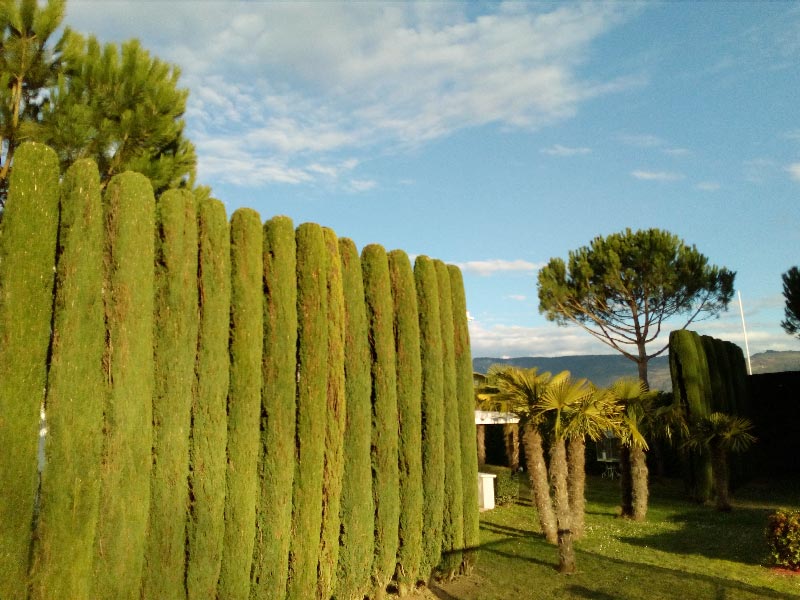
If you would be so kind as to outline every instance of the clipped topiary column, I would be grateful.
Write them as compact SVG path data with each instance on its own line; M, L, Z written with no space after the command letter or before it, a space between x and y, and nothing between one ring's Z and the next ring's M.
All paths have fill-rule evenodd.
M421 444L421 397L422 391L419 320L414 274L407 254L400 250L393 250L388 255L394 315L397 387L397 407L399 418L399 485L400 499L399 544L395 577L400 595L404 596L414 589L419 575L422 555L423 515L422 457Z
M340 545L335 596L338 600L362 600L369 590L374 544L374 506L372 494L371 447L371 360L368 340L367 321L361 263L355 244L349 239L341 238L339 242L345 310L345 385L346 425L344 433L342 494L340 508Z
M396 367L395 347L393 327L393 310L388 262L385 250L376 243L363 248L361 257L371 352L372 378L372 449L373 497L375 508L375 550L372 570L373 596L378 599L383 598L388 584L395 571L398 543L399 512L398 425Z
M333 593L339 552L340 512L343 466L343 440L346 412L344 355L345 351L345 320L341 262L337 237L330 228L323 229L327 254L328 362L328 376L324 467L323 472L322 521L316 598L323 600L328 600Z
M230 378L227 407L228 416L225 527L221 570L218 591L219 597L232 600L243 600L249 598L256 522L257 473L260 443L260 421L261 409L263 329L262 255L263 239L262 225L258 213L250 209L239 209L233 213L230 226L231 240L231 270L230 357Z
M230 233L224 205L217 200L206 199L200 202L198 213L199 259L198 270L199 306L199 324L196 378L192 404L192 418L189 486L191 499L187 536L187 550L188 554L186 583L188 600L203 600L214 597L220 572L224 531L224 511L226 476L227 416L227 400L229 377L229 362L228 347L230 324Z
M303 223L296 230L297 256L298 358L297 391L296 461L293 494L292 536L290 550L287 595L288 600L308 600L315 597L322 518L322 488L325 445L325 420L327 401L328 368L327 254L322 228L317 224Z
M442 556L440 566L445 577L449 578L455 575L461 566L464 543L463 504L463 482L461 470L461 445L458 395L456 375L454 341L454 323L449 273L446 265L441 260L434 260L438 286L443 354L442 358L443 370L444 435L446 450L444 460L444 486Z
M448 265L450 280L454 326L454 354L456 373L456 388L458 407L461 465L463 489L464 557L463 567L465 572L469 574L477 559L477 549L480 543L478 500L478 467L476 442L475 401L472 362L468 326L466 298L463 279L460 269L453 265ZM512 446L517 455L518 464L518 444L516 438L516 425L514 431Z
M155 392L153 398L153 463L151 487L151 506L146 547L142 598L147 599L179 598L185 595L185 549L188 500L189 442L191 419L192 390L194 385L198 326L198 300L197 283L198 247L196 205L190 192L183 190L170 190L162 195L157 204L155 323L154 359L155 363Z
M94 547L94 582L90 598L114 600L126 599L139 600L150 499L150 474L152 462L152 401L154 389L153 340L154 318L154 257L155 205L151 184L143 175L125 172L111 179L104 194L105 246L105 318L107 326L105 353L103 363L108 388L104 408L104 433L99 517Z
M427 580L441 560L444 489L444 456L443 349L441 333L440 305L436 270L433 261L426 256L418 256L415 261L414 272L419 315L422 386L421 408L422 416L422 461L424 510L423 515L423 555L421 565L420 578Z
M297 292L295 228L290 218L283 216L271 218L264 226L264 317L264 346L262 372L261 445L260 452L257 527L253 559L252 596L258 598L284 598L286 591L292 512L292 493L295 465L296 386L297 348Z
M105 327L103 311L103 219L98 169L94 162L82 159L71 166L64 179L61 197L61 215L53 317L53 338L45 404L48 433L45 439L45 462L41 485L39 522L35 547L32 598L50 599L90 597L92 575L93 545L98 516L100 465L102 442L104 380L102 362L105 345Z
M58 158L50 148L39 144L24 144L16 152L0 234L0 372L0 438L3 450L0 454L0 488L3 497L0 503L0 598L24 598L27 592L28 561L35 496L38 483L37 456L40 410L46 380L53 298L54 272L59 211L59 177Z

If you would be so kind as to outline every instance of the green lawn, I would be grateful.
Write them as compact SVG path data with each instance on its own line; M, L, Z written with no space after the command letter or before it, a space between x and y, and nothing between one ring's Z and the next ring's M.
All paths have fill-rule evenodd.
M778 507L800 508L800 484L751 484L735 493L733 512L725 514L683 500L680 481L652 483L650 507L646 523L635 523L617 518L618 483L594 477L587 482L587 535L576 545L579 574L566 576L556 573L556 548L546 543L540 533L535 512L523 488L519 502L484 513L481 517L481 554L474 574L445 585L435 586L432 591L441 599L478 600L524 600L565 598L620 599L707 599L720 600L778 598L800 598L800 575L786 575L766 568L767 552L763 533L768 512Z

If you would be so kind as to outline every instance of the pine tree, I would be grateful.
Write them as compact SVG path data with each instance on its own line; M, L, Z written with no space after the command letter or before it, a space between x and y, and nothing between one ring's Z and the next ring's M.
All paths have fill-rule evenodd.
M344 294L346 350L345 361L346 426L344 431L343 478L340 511L340 545L335 596L339 600L362 600L369 588L374 544L374 506L372 494L371 451L371 374L364 287L360 259L355 244L349 239L339 238L339 247L342 264L342 278Z
M424 509L423 516L423 554L420 577L427 580L441 560L444 489L444 460L445 446L444 437L443 368L443 348L441 332L440 305L436 270L433 261L426 256L417 256L414 269L420 327L420 346L422 371L422 460Z
M228 419L225 524L222 561L218 591L219 597L234 600L246 600L250 594L250 579L255 535L258 464L260 444L260 419L261 411L263 328L263 289L262 285L263 263L263 232L260 217L253 209L238 209L231 217L231 303L230 348L230 379L227 406Z
M325 418L320 417L327 414L328 357L327 256L322 228L317 224L303 223L296 230L297 256L298 355L297 391L296 460L293 494L292 536L290 551L287 596L288 600L308 600L315 597L322 516L322 494L325 441Z
M189 434L191 427L192 390L194 386L198 327L198 292L197 281L198 247L196 205L190 192L179 190L171 190L162 195L157 204L156 266L154 367L155 371L155 390L153 398L153 458L151 499L142 593L144 599L177 598L185 595L185 554L188 495L189 459Z
M230 320L230 233L224 205L216 200L204 199L199 201L198 222L199 252L198 277L199 299L199 328L195 387L193 395L189 485L191 501L187 537L187 549L188 555L186 584L188 600L203 600L214 597L220 572L224 531L224 507L226 476L227 414L226 406L229 378L229 364L228 347Z
M372 378L372 451L373 497L375 508L375 551L372 572L374 597L379 600L384 597L387 585L395 572L398 544L399 511L398 426L396 364L393 324L393 311L388 261L385 250L376 243L363 248L361 257L371 352Z
M459 268L449 264L450 283L454 324L454 351L460 431L460 446L463 495L464 546L467 550L464 554L464 571L469 573L477 560L477 549L480 543L477 477L478 469L477 460L474 389L472 363L468 325L466 299L462 274Z
M150 499L150 476L152 461L152 440L154 377L154 262L155 203L150 182L141 174L125 173L112 178L104 193L105 249L105 319L107 326L104 366L107 384L104 412L104 433L99 518L94 547L94 578L91 598L113 600L139 600Z
M396 578L400 595L406 595L415 588L419 573L422 551L423 519L422 457L421 450L421 402L422 386L419 320L414 274L407 254L400 250L393 250L388 255L394 313L394 324L396 351L397 401L399 420L399 482L400 500L399 545L397 560Z
M342 270L337 237L330 228L323 229L327 254L328 361L327 404L322 499L322 522L316 598L323 600L329 600L334 590L339 551L340 513L343 469L343 441L346 413L344 352L345 348L345 321Z
M264 347L262 373L261 444L260 455L257 530L254 551L251 598L285 598L292 514L292 492L295 464L296 381L297 341L297 293L295 228L290 218L283 216L271 218L264 226Z
M45 407L48 433L45 439L45 466L42 474L39 523L35 548L32 598L48 599L89 597L92 577L93 545L98 516L100 465L102 442L104 378L101 366L105 345L105 329L101 291L103 287L103 218L97 166L91 161L83 160L73 165L65 176L61 197L61 214L53 318L53 337Z
M52 150L39 144L26 144L19 149L16 159L19 167L12 176L10 193L2 222L0 236L0 340L0 431L3 449L0 459L0 598L24 598L27 592L28 557L37 484L37 434L45 384L53 300L54 272L58 221L59 177L57 158Z
M461 445L455 360L454 337L454 322L449 273L446 265L441 260L434 260L439 293L439 300L443 354L442 358L443 370L444 439L447 450L444 456L444 492L442 536L442 560L440 566L445 577L450 578L458 571L462 563L462 550L464 546L463 505L463 482L461 470Z

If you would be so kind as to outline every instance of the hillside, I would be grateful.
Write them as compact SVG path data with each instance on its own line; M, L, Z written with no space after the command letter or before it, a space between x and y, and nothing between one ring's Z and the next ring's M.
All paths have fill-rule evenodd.
M542 372L547 371L554 373L567 370L575 377L588 379L598 386L606 386L622 376L634 377L638 374L636 364L621 355L584 355L553 357L523 357L506 359L485 357L473 358L473 369L484 374L492 364L507 364L527 368L536 367ZM750 356L753 374L787 371L800 371L800 351L768 351ZM668 391L672 389L667 355L650 360L648 374L651 388Z

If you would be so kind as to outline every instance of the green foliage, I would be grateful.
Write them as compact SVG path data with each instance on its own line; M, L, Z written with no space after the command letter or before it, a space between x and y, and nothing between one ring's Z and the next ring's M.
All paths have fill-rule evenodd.
M155 205L151 185L144 175L125 173L112 178L104 194L105 246L105 289L104 300L107 335L103 366L106 372L107 390L104 409L104 433L99 518L94 548L94 590L88 597L111 600L139 600L150 499L150 477L152 461L152 445L154 374L154 255Z
M287 596L288 600L306 600L315 597L322 516L322 488L325 446L325 419L320 417L327 414L328 356L327 256L323 230L318 224L303 223L296 230L297 258L297 291L298 335L296 455L293 498L292 535L290 548Z
M657 338L664 321L686 315L684 326L703 316L710 316L726 309L732 297L735 273L709 264L706 257L671 233L657 229L626 231L605 237L597 236L589 245L570 252L568 262L554 257L538 274L539 311L560 325L577 324L597 339L638 363L641 380L647 381L647 360L663 352L667 345L649 354L645 346Z
M261 433L257 529L254 549L251 597L281 598L285 596L292 515L292 491L294 476L296 404L297 310L296 249L294 225L289 217L280 216L270 219L264 226L264 343L262 381Z
M797 266L793 266L786 272L782 274L783 289L783 293L785 301L784 312L785 319L780 323L783 328L788 334L800 336L800 270Z
M435 260L434 265L436 270L438 289L441 327L443 376L444 434L446 451L444 458L444 491L442 536L442 559L440 567L446 577L452 577L459 569L462 563L464 543L463 502L463 482L461 468L461 447L459 409L454 346L454 323L450 279L447 267L441 260Z
M460 448L463 495L464 546L468 549L476 549L480 543L477 478L478 471L474 406L474 389L467 315L466 299L462 274L458 267L449 264L450 283L454 323L454 356L455 362L458 405L458 417L460 424ZM470 572L477 558L477 551L471 550L464 553L464 563L465 571Z
M337 237L331 229L323 228L326 251L328 330L328 374L324 463L322 487L322 522L316 597L322 600L328 600L333 594L339 551L340 515L343 467L343 439L346 415L345 378L345 314L341 263Z
M46 379L52 310L58 215L59 176L56 156L52 150L37 144L27 144L16 153L19 169L12 175L10 192L0 231L0 375L0 438L3 448L0 458L0 488L3 496L0 502L0 598L25 598L27 584L28 558L37 481L37 448L40 411Z
M42 139L57 150L63 166L81 157L92 157L98 162L104 183L114 174L127 170L139 172L150 178L156 193L193 183L196 160L194 147L183 135L184 124L183 119L188 91L178 88L179 69L151 56L136 39L125 42L118 48L116 44L101 45L93 36L87 40L68 30L60 47L61 51L60 69L57 85L50 89L49 101L43 112L40 130Z
M376 598L382 598L389 582L395 571L397 551L400 506L398 454L398 418L395 339L393 329L393 306L388 261L385 249L373 243L362 250L361 260L364 285L369 337L371 345L372 391L372 449L373 497L375 508L374 560L372 569L373 593Z
M35 547L32 598L63 599L90 597L92 577L93 545L98 516L100 461L102 442L104 375L101 368L105 345L105 329L102 298L98 291L103 288L103 218L97 166L91 161L80 161L70 168L63 183L53 318L53 337L45 403L48 434L45 440L45 463L41 483L39 523Z
M413 270L407 254L400 250L393 250L388 255L392 299L394 308L394 325L396 354L397 406L399 421L399 482L400 502L398 566L395 576L401 596L413 590L418 578L422 551L423 519L422 457L421 450L421 393L422 385L419 318Z
M374 544L373 540L375 515L372 493L371 452L371 371L364 289L360 259L355 245L350 239L339 238L339 248L342 265L342 278L344 294L346 351L345 362L346 427L344 432L343 475L340 515L340 546L335 597L340 600L362 600L369 588Z
M229 364L228 347L230 323L230 234L224 206L218 200L204 199L199 201L198 222L199 253L198 274L199 302L199 322L196 378L192 406L192 419L189 484L191 501L187 535L187 565L186 586L188 600L200 600L214 597L221 565L224 530L224 507L226 478L227 412L226 406L229 378Z
M156 205L157 219L156 237L154 374L155 386L153 401L153 459L150 513L143 582L143 598L179 597L185 593L185 551L188 498L189 454L189 434L191 425L192 391L194 386L198 326L197 259L198 247L196 205L190 192L174 190L163 194Z
M230 226L231 269L230 354L230 379L227 406L228 419L225 524L222 560L218 591L220 597L243 600L249 598L251 568L255 535L258 460L260 447L261 381L263 338L263 292L262 283L263 263L262 259L263 239L262 225L258 213L250 209L239 209L232 214Z
M422 376L422 451L424 512L423 517L423 556L421 566L421 577L426 578L441 561L444 490L444 462L445 442L444 438L443 367L443 352L439 296L436 270L433 261L426 256L418 256L415 261L414 272L419 314Z
M513 471L508 467L492 465L482 465L481 472L489 473L495 475L494 486L495 501L498 506L503 506L515 503L519 497L521 476Z
M779 509L768 516L767 527L765 533L771 561L774 565L794 570L800 570L800 511L794 510Z
M704 386L704 377L700 367L703 363L698 355L698 351L702 349L702 345L697 342L698 335L694 332L684 329L671 332L670 337L669 353L674 397L676 402L684 406L690 418L708 415L711 409L708 388Z

